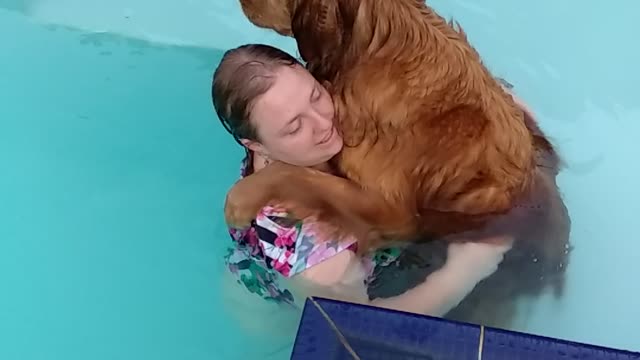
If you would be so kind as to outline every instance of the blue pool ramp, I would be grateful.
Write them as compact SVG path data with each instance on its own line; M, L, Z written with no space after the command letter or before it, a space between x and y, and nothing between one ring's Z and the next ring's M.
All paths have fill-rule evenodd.
M619 350L469 324L431 317L315 297L307 299L291 356L292 360L460 360L623 360L640 359L640 353Z

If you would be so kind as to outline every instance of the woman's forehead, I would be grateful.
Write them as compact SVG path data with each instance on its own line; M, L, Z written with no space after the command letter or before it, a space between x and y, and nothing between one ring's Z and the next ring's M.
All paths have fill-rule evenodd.
M313 77L303 68L298 69L286 66L278 71L273 84L271 88L257 100L254 106L254 115L256 119L260 121L267 118L284 125L305 110L309 105L309 99L315 83Z
M314 79L308 71L300 66L284 66L277 70L274 83L267 93L278 99L294 99L302 95L306 95L313 87L315 83Z

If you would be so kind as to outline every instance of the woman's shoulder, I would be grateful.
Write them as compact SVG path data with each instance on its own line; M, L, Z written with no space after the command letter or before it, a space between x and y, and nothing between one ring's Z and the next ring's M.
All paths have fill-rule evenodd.
M338 241L320 239L317 225L314 221L299 219L292 217L285 208L270 206L264 206L256 217L250 228L241 230L235 229L230 229L231 236L239 246L251 248L251 252L257 257L264 259L267 266L279 272L286 277L292 276L329 258L342 251L348 250L355 244L355 240ZM241 177L245 177L254 173L254 154L248 150L241 163Z
M296 219L289 214L285 209L272 206L267 206L262 209L253 222L251 227L239 232L230 228L231 236L240 246L252 248L254 255L265 260L267 266L279 272L286 277L292 276L329 258L342 251L349 250L355 244L355 240L347 240L341 241L320 239L315 221Z

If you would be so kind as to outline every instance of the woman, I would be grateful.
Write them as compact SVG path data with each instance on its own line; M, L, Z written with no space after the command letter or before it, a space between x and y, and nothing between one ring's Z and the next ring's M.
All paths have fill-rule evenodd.
M267 206L257 217L250 228L244 230L230 229L234 244L226 259L229 268L248 289L266 299L295 306L301 306L306 296L315 295L428 315L441 316L461 301L477 283L495 271L509 245L497 245L474 243L453 243L448 246L446 264L422 280L420 284L396 296L369 300L366 287L374 278L374 269L386 266L397 258L397 250L387 249L364 258L355 254L356 239L345 241L319 240L315 224L289 218L285 210ZM343 149L342 139L334 126L334 108L330 95L294 57L268 45L246 45L226 52L214 75L212 94L215 109L224 126L247 151L247 156L243 162L242 176L249 176L265 167L271 161L279 161L298 166L312 167L322 171L332 172L328 161Z

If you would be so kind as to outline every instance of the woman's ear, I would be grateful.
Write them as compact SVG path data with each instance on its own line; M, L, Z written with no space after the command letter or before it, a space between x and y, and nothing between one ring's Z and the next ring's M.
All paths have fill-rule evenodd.
M266 155L266 150L263 145L256 141L247 139L240 139L240 141L246 148L255 153L261 154L262 156Z

